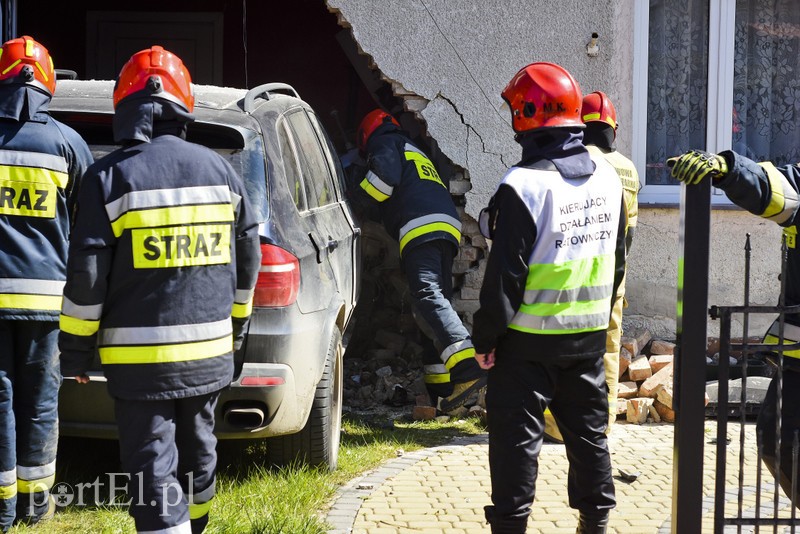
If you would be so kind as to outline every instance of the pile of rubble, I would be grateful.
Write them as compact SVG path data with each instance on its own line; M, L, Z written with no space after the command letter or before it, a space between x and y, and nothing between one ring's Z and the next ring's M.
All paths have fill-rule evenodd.
M425 390L422 371L423 338L406 306L383 306L382 304L370 311L369 318L371 325L384 325L373 330L369 342L361 347L356 356L351 344L344 362L345 383L344 396L346 409L350 411L367 411L385 407L400 408L415 420L434 419L437 411L431 406ZM651 422L674 422L673 397L673 377L675 342L652 338L649 332L644 331L635 337L622 337L621 344L617 409L618 417L636 425ZM482 391L454 416L465 416L471 413L479 417L485 417L485 403ZM707 357L707 369L714 369L718 360L719 342L718 338L709 338ZM740 364L741 355L734 352L731 356L731 370Z
M623 337L621 343L618 392L617 397L617 413L624 416L628 422L640 424L650 421L657 422L674 422L675 418L672 401L673 397L673 361L675 344L669 341L652 340L649 332L645 330L636 337Z
M653 339L646 330L636 337L623 337L620 358L619 380L617 406L618 417L624 417L629 423L640 424L647 422L675 422L675 414L673 407L673 363L675 344L669 341ZM716 370L719 358L719 339L711 336L708 340L706 355L706 383L712 383L716 378ZM740 378L736 371L741 369L741 353L733 351L730 356L730 379ZM767 374L768 369L763 360L749 360L750 376L763 375ZM704 404L709 405L709 396L706 392ZM742 339L733 339L732 344L741 343ZM753 338L750 343L758 343L759 339Z
M387 407L407 407L408 412L418 419L434 418L436 410L431 405L424 385L422 355L428 344L433 351L431 343L418 328L412 313L407 281L400 267L397 244L375 222L367 221L362 224L362 272L359 302L352 320L344 361L344 404L347 411L366 411ZM467 410L480 400L477 396L468 403L464 412L455 415L465 415Z
M435 417L436 411L430 404L423 381L422 354L427 341L417 326L412 314L407 283L399 265L396 243L374 222L363 223L361 296L354 317L344 361L344 403L346 411L364 411L393 408L409 413L414 419L429 419ZM675 343L654 338L646 328L636 328L640 333L633 337L623 337L620 359L617 415L631 423L660 422L674 422L673 397L673 362ZM709 338L707 353L708 380L714 380L711 374L716 367L719 349L719 339ZM468 294L477 300L477 290L468 285L464 276L456 274L456 292L461 298L467 289L476 295ZM466 415L469 410L485 415L482 395L477 395L459 415ZM738 378L735 372L741 355L733 352L731 360L731 380ZM470 325L470 314L465 312L462 298L456 308L464 317L465 324ZM750 375L763 374L765 364L756 361L760 368L750 368ZM480 270L474 271L474 278L479 281Z

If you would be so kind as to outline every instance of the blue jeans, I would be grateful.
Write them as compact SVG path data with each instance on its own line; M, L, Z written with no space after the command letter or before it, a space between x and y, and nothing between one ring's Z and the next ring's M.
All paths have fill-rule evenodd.
M33 523L48 511L49 491L54 482L58 432L57 402L61 379L57 349L58 323L54 321L22 321L0 320L0 530L7 530L15 520Z
M448 241L440 239L420 244L404 251L402 258L402 266L407 278L417 323L425 335L432 339L436 351L424 351L423 356L426 384L437 396L446 397L452 393L453 383L467 382L478 378L482 372L475 359L469 334L450 302L452 295L452 261L455 251L454 245Z
M132 500L129 510L138 531L162 530L190 523L192 532L202 532L208 521L208 510L215 494L216 450L217 439L214 435L214 411L220 392L208 394L178 399L156 400L129 400L115 399L115 411L119 432L120 454L123 469L130 475L128 493Z

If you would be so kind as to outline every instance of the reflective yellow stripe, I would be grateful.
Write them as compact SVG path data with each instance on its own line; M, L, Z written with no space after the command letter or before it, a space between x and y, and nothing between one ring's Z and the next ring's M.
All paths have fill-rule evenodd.
M566 261L562 263L550 264L541 263L530 265L525 290L541 290L545 289L560 290L570 288L601 286L613 281L615 265L615 256L611 254L603 255Z
M210 510L211 506L211 499L207 502L199 504L189 503L189 510L190 520L198 519L208 514Z
M764 344L777 345L781 344L780 339L778 337L768 334L765 337L763 342ZM788 357L795 358L800 358L800 349L796 349L794 350L784 350L783 355ZM796 342L786 339L783 344L795 344Z
M582 119L584 123L585 122L593 120L599 120L601 116L600 113L589 113L585 115L584 115Z
M374 199L379 202L383 202L389 198L389 196L379 190L375 187L365 178L360 184L361 188Z
M0 499L9 499L17 495L17 484L16 482L8 486L0 486Z
M214 357L233 352L233 343L231 335L216 340L168 345L119 346L106 346L99 349L101 364L145 364L164 363L196 360Z
M771 192L770 200L768 205L761 215L763 218L769 218L780 213L784 208L785 203L783 183L785 179L781 173L776 169L772 163L768 162L759 163L765 170L768 178Z
M554 303L542 303L524 304L520 305L519 311L530 315L543 316L554 316L558 315L569 316L582 316L599 313L607 310L610 302L609 298L592 301L581 301Z
M475 353L475 349L471 347L457 352L450 356L445 364L448 370L451 370L460 362L474 357Z
M62 314L61 313L59 320L59 326L60 330L66 333L79 336L89 336L95 334L99 329L100 320L87 320L79 319Z
M35 62L36 67L37 67L45 81L45 82L49 81L49 79L46 73L42 67L39 63L40 62Z
M19 59L17 60L4 70L2 72L3 75L7 74L10 71L15 67L21 62L21 59Z
M66 188L69 181L69 177L66 173L54 170L35 167L29 167L9 165L0 165L0 180L4 180L37 184L53 184L62 189Z
M144 210L129 211L111 223L112 229L116 237L120 236L126 228L147 228L184 225L201 223L230 222L234 220L234 214L230 204L218 204L214 205L176 206Z
M45 477L45 478L27 481L28 480L18 479L17 484L19 493L24 493L28 494L40 492L48 490L53 486L55 478L55 474Z
M572 327L542 329L540 328L532 328L512 323L507 328L527 333L538 334L557 335L595 332L601 330L606 329L607 325L580 327L570 328Z
M34 41L32 40L27 39L26 41L25 39L25 53L26 57L32 57L34 53Z
M440 374L425 374L424 379L425 383L434 384L446 383L450 382L450 373L442 373Z
M400 252L401 254L406 245L415 238L425 234L438 231L442 231L451 234L459 243L461 238L461 233L451 225L443 222L437 222L435 223L426 224L409 231L403 236L400 242Z
M21 309L36 310L61 311L62 296L56 296L36 295L24 294L0 294L0 308L7 309Z
M252 299L244 304L234 303L232 309L232 317L235 318L244 319L250 316L252 311Z

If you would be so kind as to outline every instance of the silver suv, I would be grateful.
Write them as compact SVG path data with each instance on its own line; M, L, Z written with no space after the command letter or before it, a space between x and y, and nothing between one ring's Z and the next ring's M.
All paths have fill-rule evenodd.
M336 468L341 427L343 341L358 298L360 266L360 231L346 199L344 175L331 141L313 111L288 84L267 84L248 90L195 85L195 121L188 129L187 140L209 147L226 157L242 177L260 222L262 264L255 292L253 313L242 349L236 353L234 382L222 392L218 406L216 433L219 438L268 438L267 451L270 461L281 466L297 459L315 465ZM52 115L79 131L98 158L115 148L111 129L113 81L60 81L50 107ZM80 386L66 378L60 392L60 423L62 435L109 438L116 437L113 403L108 394L98 357L88 385Z

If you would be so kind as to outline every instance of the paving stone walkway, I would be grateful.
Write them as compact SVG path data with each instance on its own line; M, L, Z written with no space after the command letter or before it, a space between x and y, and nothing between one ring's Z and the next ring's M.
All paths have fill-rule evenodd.
M489 532L483 514L483 506L490 503L490 481L488 467L488 436L484 434L457 440L448 445L412 452L392 461L341 488L327 516L331 534L481 534ZM616 479L617 505L611 516L609 533L632 534L669 533L672 501L673 457L673 424L636 425L620 422L614 426L609 440ZM573 534L577 523L577 512L568 507L566 493L567 459L562 445L546 444L542 447L536 497L528 525L529 534ZM704 468L703 533L713 533L713 503L717 446L708 443L716 437L716 422L707 421L704 451ZM753 517L756 500L756 468L755 425L747 424L745 428L743 483L743 515ZM727 455L726 487L726 515L735 515L738 507L740 425L731 423L727 432L731 440ZM772 516L773 480L764 469L761 486L761 517ZM619 469L641 473L632 483L619 478ZM779 506L782 515L789 516L790 502L782 497ZM740 532L754 532L753 527L745 526ZM736 527L726 527L725 532L737 532ZM762 532L772 532L772 527L761 527Z

